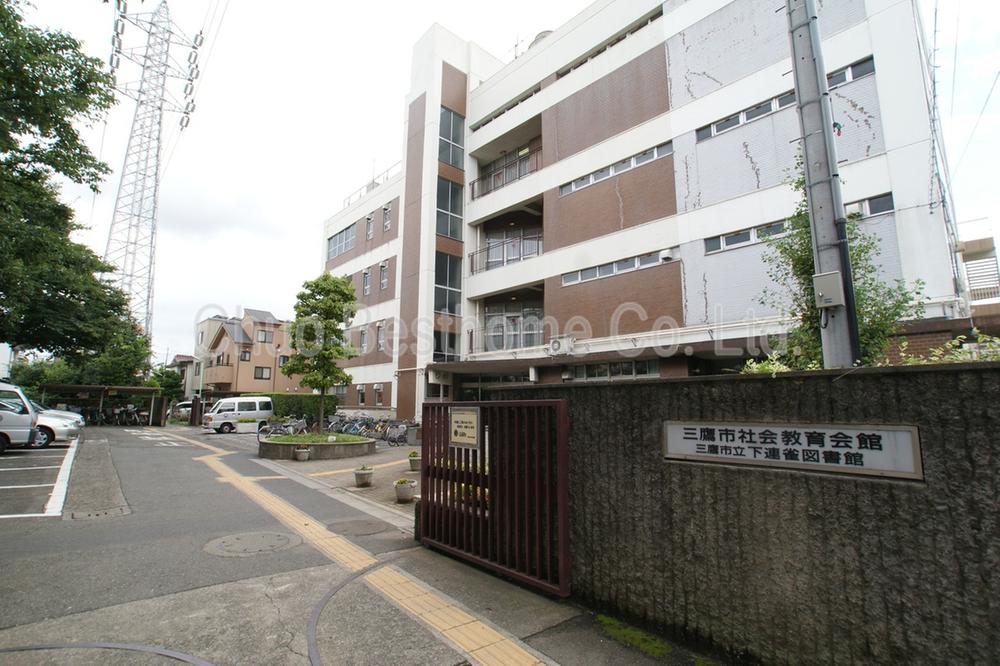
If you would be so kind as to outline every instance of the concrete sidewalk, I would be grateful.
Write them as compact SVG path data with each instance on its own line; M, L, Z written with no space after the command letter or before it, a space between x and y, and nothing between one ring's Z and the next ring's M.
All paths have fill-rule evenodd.
M72 614L0 630L0 662L7 664L154 664L182 662L220 664L570 664L707 664L711 662L673 645L596 616L576 604L538 594L471 565L419 546L412 539L412 506L395 505L392 481L403 476L416 479L406 459L411 447L389 448L360 459L298 463L258 460L245 442L230 450L224 438L204 438L192 429L160 429L211 452L194 458L280 520L289 533L288 557L297 552L326 554L330 564L221 583ZM92 455L82 456L77 478L88 486L100 483L102 473L110 484L118 485L105 451L95 445ZM370 517L326 524L306 512L322 510L323 502L342 501ZM372 489L353 489L353 469L363 461L377 469ZM377 551L365 550L374 533L395 544ZM5 647L49 646L41 650L4 652ZM118 495L97 498L117 505ZM641 642L643 650L625 645ZM262 475L251 472L259 464Z

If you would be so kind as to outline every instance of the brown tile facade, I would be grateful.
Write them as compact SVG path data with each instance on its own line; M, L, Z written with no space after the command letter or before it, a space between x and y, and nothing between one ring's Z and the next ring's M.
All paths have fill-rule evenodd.
M355 289L356 301L359 307L367 307L394 299L396 295L395 283L397 267L397 259L394 254L383 261L387 264L388 283L385 289L381 288L381 266L383 262L379 262L365 268L369 271L370 281L370 290L368 295L364 295L363 284L363 278L364 270L354 273L350 277Z
M338 406L350 409L361 409L373 411L377 411L381 409L390 409L392 404L393 386L393 382L380 382L382 386L381 404L377 404L377 397L374 388L374 384L364 384L365 402L363 406L359 402L359 392L357 388L358 384L353 383L347 387L346 393L338 397Z
M628 273L562 287L560 275L545 280L544 316L554 318L558 325L560 333L574 334L580 337L606 337L612 335L614 313L622 303L641 307L645 317L635 311L623 312L618 319L616 334L640 333L653 330L656 320L661 317L671 317L676 326L684 326L681 265L679 260ZM567 327L575 318L588 322L589 334L580 325Z
M385 203L391 207L390 214L390 227L388 231L384 231L383 214L383 206L379 206L355 221L355 243L354 248L326 262L326 270L330 271L343 264L349 260L371 251L397 238L399 226L399 199L397 198ZM367 239L366 219L368 214L373 215L373 228L374 234L372 239Z
M388 363L392 362L393 339L395 323L391 318L368 323L363 327L366 332L367 342L367 351L361 352L361 335L362 327L348 329L346 333L351 346L358 352L358 356L341 362L340 367L347 368ZM385 328L385 348L379 351L377 341L377 331L380 324Z
M442 88L441 95L442 105L464 117L467 115L466 108L467 75L446 62L442 62Z
M416 332L410 323L416 321L418 314L419 288L420 239L422 234L421 201L424 130L426 111L426 95L421 95L410 104L408 111L408 131L406 151L404 200L406 227L403 234L400 315L407 333L400 341L399 366L400 370L397 386L397 415L403 418L413 418L415 414L416 382L417 378L416 372L411 370L416 364Z
M544 164L549 165L644 122L669 110L665 46L661 44L542 112Z
M677 210L674 173L674 159L671 154L561 197L557 189L547 190L544 196L544 248L548 251L615 232L647 222L676 214ZM636 254L642 253L638 247Z

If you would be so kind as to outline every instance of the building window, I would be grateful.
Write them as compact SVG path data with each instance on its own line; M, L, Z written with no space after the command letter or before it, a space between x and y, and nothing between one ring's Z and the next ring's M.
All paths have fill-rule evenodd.
M266 380L271 378L271 367L264 367L258 366L254 368L254 379L262 379Z
M766 238L780 234L785 231L785 221L777 221L756 227L733 232L729 234L705 238L704 241L706 254L734 248L760 242Z
M387 289L389 281L388 278L388 264L384 262L380 266L380 289L383 290Z
M251 354L250 350L242 350L240 353L240 361L247 362L245 361L250 361Z
M388 232L391 228L391 203L384 205L382 210L383 220L383 231Z
M376 349L379 351L385 351L385 328L384 324L380 322L376 328Z
M462 239L462 217L463 211L462 186L439 176L437 188L437 217L436 232L441 235L449 236L458 240Z
M370 277L370 271L366 269L363 271L362 280L362 287L363 295L369 295L371 290Z
M258 329L257 336L257 342L271 343L273 340L273 331L265 329Z
M874 216L894 211L894 202L892 193L890 192L866 199L846 204L845 205L845 212L849 215L854 214L858 214L864 217Z
M434 330L434 345L433 360L436 362L443 362L460 360L457 348L457 335L454 333Z
M199 331L198 339L198 343L199 345L203 344L204 336L204 331Z
M383 392L381 384L375 384L374 386L375 406L383 406Z
M327 259L330 260L354 248L355 240L355 224L352 225L332 236L328 239L328 252Z
M558 190L561 197L606 179L612 175L616 175L659 158L673 154L672 141L667 141L623 160L597 170L568 183L562 185Z
M434 311L457 315L461 315L461 258L436 251L435 256L435 294Z
M357 385L358 401L358 405L361 406L365 405L365 385Z
M200 376L201 372L201 363L197 361L194 365L194 375L196 376Z
M440 120L439 160L464 171L464 117L444 107L441 107Z
M369 240L373 239L374 235L374 228L373 215L369 214L366 219L366 238Z
M283 367L290 359L290 357L286 355L280 355L278 361L278 367Z
M347 385L337 385L332 387L331 388L331 394L337 396L346 396L347 390Z
M607 363L589 364L572 366L569 370L572 380L592 380L607 381L624 380L649 377L658 375L658 365L656 360L641 360L637 361L622 361Z
M541 302L514 301L506 303L498 303L486 305L486 315L484 336L487 351L507 350L542 345L542 338L544 313Z
M593 267L589 267L568 273L562 275L562 286L567 286L581 282L612 276L660 264L660 256L658 252L654 252L623 259Z
M874 60L871 56L847 67L834 71L827 75L828 87L832 88L863 77L875 72Z
M361 328L360 335L359 346L361 354L367 352L367 330Z

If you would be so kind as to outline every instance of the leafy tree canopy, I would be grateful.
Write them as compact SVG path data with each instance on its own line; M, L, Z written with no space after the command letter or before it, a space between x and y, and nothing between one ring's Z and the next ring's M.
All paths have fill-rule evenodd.
M147 381L147 386L152 386L159 387L164 398L168 403L174 401L179 400L184 397L184 390L183 381L180 373L168 369L164 366L160 366L152 371L150 377Z
M68 357L102 351L113 337L110 331L127 323L127 299L122 292L101 279L98 275L113 270L86 247L70 240L77 228L70 208L60 202L51 178L57 174L95 189L109 168L94 157L78 135L77 124L91 122L102 116L113 102L113 86L100 61L84 56L77 41L64 33L44 31L23 24L20 0L0 0L0 88L5 92L0 98L0 309L0 339L16 347L40 349Z
M325 395L331 387L351 382L351 376L338 366L338 362L355 356L354 350L344 343L344 325L353 317L355 310L355 294L352 282L347 277L335 277L327 272L314 280L305 282L297 298L291 343L293 354L280 370L287 376L302 375L301 384L320 391L320 422L324 417Z
M801 175L792 184L802 195L795 212L786 222L785 233L767 239L768 250L763 257L770 277L777 289L766 289L760 300L762 304L787 311L800 322L789 334L786 348L770 360L795 369L814 369L823 367L821 336L821 314L816 307L813 285L814 265L809 210L805 192L805 178ZM923 285L919 281L910 286L901 280L887 282L879 274L879 241L875 235L864 231L857 215L848 219L847 231L854 285L863 365L873 365L884 359L891 336L898 332L900 322L922 316L924 310L922 301Z

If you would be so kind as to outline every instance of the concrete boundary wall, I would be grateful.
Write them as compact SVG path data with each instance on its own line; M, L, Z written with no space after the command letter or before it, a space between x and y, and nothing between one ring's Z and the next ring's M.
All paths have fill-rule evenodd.
M1000 363L954 366L927 366L770 376L743 376L671 380L653 383L582 384L496 391L494 399L568 399L571 427L570 508L574 595L591 605L617 612L691 642L715 645L738 661L809 664L904 663L1000 663ZM662 422L676 420L907 424L919 426L925 479L922 483L718 464L665 461L662 454Z

